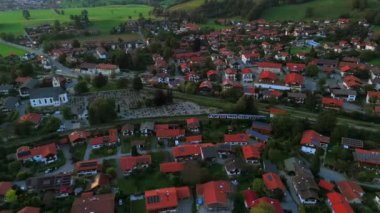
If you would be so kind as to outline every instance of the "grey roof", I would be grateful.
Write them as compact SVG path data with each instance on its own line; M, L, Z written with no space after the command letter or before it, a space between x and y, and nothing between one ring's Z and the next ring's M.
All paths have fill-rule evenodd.
M14 87L13 86L9 84L1 84L0 87L0 91L7 90L9 91L10 90Z
M140 127L140 130L144 130L145 129L150 130L154 130L154 122L147 121L147 122L142 123Z
M58 96L65 93L65 91L60 87L47 87L43 88L39 88L33 89L30 91L30 99L48 98L52 97L52 98L56 100L60 97Z
M9 110L14 110L16 108L16 104L19 102L19 98L17 97L10 97L6 98L3 104L3 108L5 108Z
M357 93L355 90L339 89L333 89L332 92L335 95L339 95L337 96L343 95L341 96L351 95L355 95L356 97Z
M203 147L201 150L202 154L205 159L212 158L216 158L218 155L217 149L214 147Z
M20 86L22 87L20 88L25 87L31 89L36 87L38 85L39 81L36 79L31 79L29 80Z
M245 163L244 162L241 158L233 157L235 158L230 158L225 161L225 166L226 170L230 171L233 170L243 170L244 168Z

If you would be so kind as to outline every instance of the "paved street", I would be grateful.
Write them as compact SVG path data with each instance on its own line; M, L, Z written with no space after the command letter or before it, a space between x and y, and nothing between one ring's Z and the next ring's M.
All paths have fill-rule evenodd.
M346 177L342 174L340 173L325 167L321 167L319 175L325 179L329 181L333 181L337 182L339 181L346 180Z

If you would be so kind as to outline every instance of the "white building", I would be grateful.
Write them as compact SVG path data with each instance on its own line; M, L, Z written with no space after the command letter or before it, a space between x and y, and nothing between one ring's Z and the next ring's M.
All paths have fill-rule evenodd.
M53 106L57 107L68 102L68 97L66 91L65 91L60 87L48 87L44 88L40 88L32 89L30 92L30 103L32 107L46 107Z

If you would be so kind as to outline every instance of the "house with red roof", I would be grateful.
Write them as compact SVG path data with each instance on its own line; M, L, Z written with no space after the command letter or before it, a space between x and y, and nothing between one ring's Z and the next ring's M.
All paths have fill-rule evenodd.
M344 76L350 73L352 73L352 68L350 66L346 65L342 66L341 66L339 70L341 75Z
M330 142L330 138L326 136L324 136L313 130L305 130L303 133L300 144L302 145L301 149L303 152L311 154L315 154L317 148L327 148L327 147Z
M269 111L270 113L270 118L272 118L276 116L286 115L288 112L288 111L283 109L272 107L271 107Z
M186 186L187 187L174 187L157 189L153 190L145 191L145 201L146 209L148 213L171 212L177 212L178 205L180 204L181 200L187 199L191 197L191 193L190 188Z
M163 173L177 173L181 172L184 168L184 163L182 162L168 162L164 163L161 163L160 166L160 172Z
M74 167L74 171L79 175L89 176L96 175L100 170L101 172L101 164L97 161L99 160L93 159L95 160L85 160L76 162L75 166Z
M224 72L225 78L226 79L233 81L236 81L236 77L237 73L236 70L235 70L231 68L227 68Z
M350 205L340 193L336 192L331 192L327 194L327 201L328 205L331 209L333 213L354 213L354 211Z
M244 203L246 208L250 208L254 203L257 198L258 198L256 193L252 190L250 189L246 189L248 190L244 190L243 193L244 199Z
M189 71L191 72L187 72L185 76L185 80L188 81L192 82L197 83L199 82L201 78L199 74L194 71Z
M263 174L262 178L263 178L265 186L266 186L267 190L272 191L272 192L276 190L281 190L284 194L286 190L286 188L281 179L280 176L275 173L271 172L269 172L264 174Z
M362 166L379 166L380 164L380 150L366 150L357 148L357 150L356 148L353 154L355 162L356 161Z
M95 195L91 192L88 193L84 193L79 197L75 198L75 199L72 205L71 212L72 213L111 213L115 212L115 195L112 193Z
M129 136L131 136L135 134L135 125L130 123L126 123L128 124L124 124L121 129L121 133L124 137Z
M40 124L42 120L42 115L37 113L28 113L23 115L19 118L19 122L30 122L34 124L35 128L39 128L38 127Z
M86 131L76 131L72 132L68 135L69 141L73 146L77 144L84 143L86 143L88 138L90 135L90 133Z
M16 154L17 160L24 162L31 161L39 162L47 164L55 162L58 158L57 153L58 155L57 147L55 143L51 143L49 144L43 145L32 148L28 146L23 146L17 149Z
M28 206L23 208L20 210L16 212L18 213L40 213L40 208L34 207L30 207Z
M97 64L96 67L96 71L95 75L96 74L100 73L106 76L109 76L114 73L115 74L116 74L120 72L120 70L118 66L113 64Z
M221 211L223 210L226 211L230 211L232 207L232 203L229 197L229 196L232 192L232 188L231 184L227 181L212 181L202 184L197 184L196 187L197 196L198 204L199 205L207 210L211 211L217 209Z
M218 72L214 70L211 70L207 71L207 77L209 81L216 81L217 79Z
M304 85L304 78L301 74L295 73L287 73L285 77L285 85L290 87L293 90L301 91Z
M185 129L179 128L179 125L175 124L156 124L155 127L156 136L158 140L165 139L177 139L185 136Z
M242 146L242 150L244 158L245 159L247 163L252 164L259 164L261 159L261 152L258 147L251 145L245 145L247 146Z
M273 207L274 211L274 213L284 213L284 211L281 205L280 201L277 200L272 198L266 197L262 197L253 201L250 207L252 209L253 207L253 209L258 206L262 203L264 203L268 204Z
M3 181L1 182L0 183L0 203L3 203L1 202L6 201L5 198L6 193L11 189L12 189L13 183L11 182L7 182Z
M276 73L269 71L265 70L260 73L258 79L254 82L254 86L257 88L268 89L277 90L281 90L281 91L285 90L290 90L290 87L286 85L280 80L278 78L276 74Z
M348 75L343 78L343 84L346 88L347 89L356 89L360 87L361 87L362 83L361 80L353 75Z
M192 117L194 118L190 118L186 119L187 130L189 130L191 132L199 132L200 130L200 122L198 118Z
M201 148L206 147L214 146L213 144L209 143L203 143L199 144L186 144L177 146L172 148L172 153L175 160L175 161L179 161L190 160L196 159L201 156Z
M264 134L270 134L272 132L272 128L271 124L263 122L257 121L253 121L251 127L251 129L261 133Z
M108 135L95 137L90 139L90 142L92 149L97 149L101 148L105 146L114 146L121 141L118 135L118 130L116 129L110 129L108 133Z
M142 155L140 156L124 156L120 158L120 168L124 176L128 176L134 171L138 169L142 169L147 168L151 165L152 162L151 155Z
M195 135L191 136L187 136L185 140L187 142L185 143L197 144L202 143L202 135Z
M270 62L259 62L258 64L257 62L258 70L260 73L264 71L268 71L272 72L276 74L280 74L282 70L282 64L278 63Z
M249 137L247 133L238 133L234 134L225 134L224 137L224 143L228 143L232 145L241 145L239 146L247 145L249 141Z
M202 93L206 93L206 94L211 92L213 88L213 86L211 82L212 81L207 80L202 82L201 83L199 86L199 91Z
M306 65L302 63L288 63L287 62L286 67L289 72L302 73L305 69Z
M344 104L344 100L335 98L327 97L322 97L321 102L323 106L323 107L327 108L331 108L338 109L342 108Z
M344 181L337 182L337 186L339 190L348 202L352 204L361 204L365 193L361 186L353 181L346 180Z
M368 104L372 103L376 104L380 103L380 91L368 91L367 94L366 99L366 103Z
M321 188L327 191L333 191L333 190L335 186L334 184L326 180L322 179L320 179L319 184L318 184L320 188Z
M244 68L244 70L243 68L241 72L242 78L241 77L242 81L242 82L247 83L253 82L253 72L251 68Z

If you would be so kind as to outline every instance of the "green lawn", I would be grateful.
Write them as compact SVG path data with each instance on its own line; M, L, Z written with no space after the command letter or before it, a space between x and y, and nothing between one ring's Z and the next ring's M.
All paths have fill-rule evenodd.
M64 22L70 22L70 15L78 15L84 9L88 10L90 22L92 23L92 28L97 28L103 33L109 33L110 29L124 21L128 21L129 16L133 19L138 19L140 12L145 17L149 18L149 11L151 11L152 7L145 5L113 5L115 6L110 6L87 8L70 8L64 9L64 15L59 15L50 9L30 10L31 17L28 21L24 19L21 11L8 11L0 12L0 33L5 32L17 34L23 34L25 26L34 26L46 23L51 23L57 20Z
M314 9L314 17L319 19L330 18L337 18L341 15L346 13L350 13L355 16L363 16L360 12L352 10L352 1L348 0L315 0L306 3L300 4L283 5L265 10L262 16L265 20L272 21L296 20L300 20L304 19L305 15L305 10L309 7ZM380 6L380 1L374 0L369 0L369 8L374 8Z
M21 56L19 55L23 55L27 52L26 51L10 46L6 44L0 44L0 55L5 56L7 56L11 54L15 54Z
M291 50L291 54L295 54L299 52L305 52L309 53L311 48L307 47L301 48L303 47L292 47Z
M91 154L90 155L90 159L93 159L105 157L115 155L117 151L116 148L117 147L103 147L101 148L92 150Z
M375 58L377 59L374 59L370 61L367 62L374 65L380 65L380 58Z
M180 10L191 10L195 9L199 7L203 4L204 4L205 0L191 0L187 1L183 3L175 5L171 7L170 8L171 11Z
M131 211L129 212L138 213L144 213L146 212L145 205L145 200L143 199L144 200L140 200L131 202Z

